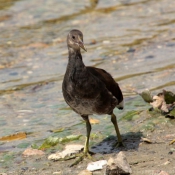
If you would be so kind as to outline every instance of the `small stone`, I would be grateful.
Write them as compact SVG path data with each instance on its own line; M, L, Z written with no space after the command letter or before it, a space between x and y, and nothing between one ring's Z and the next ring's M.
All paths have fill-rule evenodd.
M111 42L109 40L105 40L104 39L103 44L109 44Z
M87 170L92 171L103 169L103 166L107 164L107 161L105 160L100 160L98 161L89 163L87 167Z
M85 170L81 171L78 175L92 175L92 172L88 171L89 170Z
M91 45L96 44L96 40L94 39L92 39L89 44Z
M41 150L29 148L27 148L22 154L25 156L29 156L40 155L44 155L45 153Z
M81 150L85 147L82 145L66 145L65 150L64 150L61 152L56 152L55 154L51 154L48 158L50 160L62 160L70 157L71 158L72 156L72 159L74 155L80 152L81 152Z
M166 161L166 162L162 164L164 165L166 165L170 164L170 161Z
M106 169L106 175L113 175L128 174L132 173L132 171L129 164L128 163L125 155L122 151L118 153L116 157L113 158L112 156L108 161Z
M57 172L53 172L53 175L61 175L61 171Z

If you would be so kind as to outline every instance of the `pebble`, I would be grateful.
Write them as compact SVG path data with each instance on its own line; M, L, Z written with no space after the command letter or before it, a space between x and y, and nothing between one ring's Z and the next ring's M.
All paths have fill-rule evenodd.
M97 43L98 42L94 39L92 39L89 44L92 45Z
M103 166L107 164L107 161L105 160L100 160L98 161L89 163L87 167L87 170L92 171L103 169Z
M92 175L92 172L88 171L89 170L85 170L81 171L78 175Z
M61 175L61 171L57 172L53 172L53 175Z
M44 155L45 153L41 150L29 148L27 148L22 154L25 156L29 156L40 155Z
M105 40L104 39L103 44L109 44L111 42L109 40Z
M170 161L166 161L166 162L162 164L164 165L166 165L170 164Z

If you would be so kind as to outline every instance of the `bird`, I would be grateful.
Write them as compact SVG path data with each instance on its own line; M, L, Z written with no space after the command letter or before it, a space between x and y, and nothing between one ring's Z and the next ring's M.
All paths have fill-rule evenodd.
M89 116L94 114L101 115L106 114L111 115L111 121L113 124L118 138L118 142L117 146L123 146L122 138L119 130L116 117L113 111L116 106L119 109L123 109L124 105L123 106L123 101L124 101L122 92L118 84L107 71L99 68L89 66L85 66L84 62L82 57L81 50L87 51L84 44L83 39L83 34L80 30L74 29L69 32L67 36L68 58L68 62L62 85L62 90L65 101L72 109L74 111L80 115L84 120L86 124L86 139L83 153L86 157L86 155L90 154L89 147L89 142L91 130L91 125L89 120Z

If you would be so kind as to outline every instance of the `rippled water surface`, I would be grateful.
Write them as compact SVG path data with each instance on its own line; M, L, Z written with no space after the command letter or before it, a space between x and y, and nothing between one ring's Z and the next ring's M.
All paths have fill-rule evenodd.
M88 52L83 52L83 58L86 65L91 65L105 69L113 75L120 85L124 94L126 106L124 111L114 110L119 118L128 111L135 108L140 109L147 108L140 98L135 95L135 91L140 91L147 88L152 90L154 94L156 90L168 89L174 91L175 77L175 1L169 0L110 0L112 1L100 0L97 4L94 0L89 1L73 0L10 0L6 1L0 0L0 136L21 132L34 133L25 140L31 142L45 138L51 134L48 130L65 128L65 135L70 133L79 134L83 131L85 134L85 127L80 117L69 109L63 98L61 88L62 81L68 59L66 41L67 33L72 29L76 28L81 30L84 34L84 39ZM108 116L95 116L100 120L100 124L93 126L93 132L101 131L106 135L114 133L112 125ZM119 123L122 133L126 132L127 128L127 124L122 121ZM139 101L136 105L134 100Z

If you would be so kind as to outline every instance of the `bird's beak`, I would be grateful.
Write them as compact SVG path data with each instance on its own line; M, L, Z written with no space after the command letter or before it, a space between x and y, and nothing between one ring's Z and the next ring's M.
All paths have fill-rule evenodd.
M87 52L87 49L85 47L83 42L79 36L78 39L79 40L77 44L80 46L78 47L80 47Z

